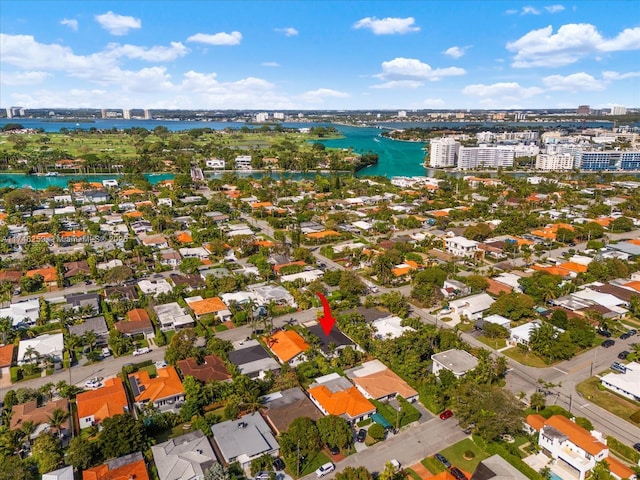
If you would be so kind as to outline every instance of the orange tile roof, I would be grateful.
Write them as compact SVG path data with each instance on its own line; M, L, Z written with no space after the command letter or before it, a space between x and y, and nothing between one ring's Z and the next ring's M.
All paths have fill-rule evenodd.
M306 262L302 260L298 261L295 261L281 264L273 266L273 270L277 273L283 268L285 267L298 265L299 266L305 266Z
M273 241L265 240L258 240L260 241L256 241L254 244L259 247L271 248L271 247L275 246L275 243Z
M109 469L108 465L104 464L84 470L82 473L82 480L128 480L132 479L139 480L149 480L149 476L146 468L144 459L136 461L113 469Z
M184 243L191 243L193 242L193 238L189 232L181 232L176 236L176 240L179 242Z
M536 242L530 241L532 240L523 239L518 237L510 236L509 238L514 241L516 242L519 247L525 245L532 245Z
M305 235L310 238L323 238L331 236L337 236L341 235L337 232L333 230L325 230L325 231L309 233Z
M134 218L139 218L143 217L143 213L138 211L131 211L123 214L123 217Z
M404 380L388 368L366 376L352 378L352 382L364 389L372 398L376 399L396 393L406 399L418 395L418 392L407 384Z
M569 276L570 272L569 270L562 268L558 266L549 266L545 267L538 265L534 265L531 269L538 271L545 271L550 274L558 276L565 277Z
M264 208L273 206L274 205L270 202L266 201L267 202L257 202L251 203L251 207L254 209Z
M608 455L605 460L609 466L610 472L614 474L620 478L630 478L634 475L634 471L630 468L616 459Z
M543 427L546 420L545 418L538 414L531 414L526 417L526 423L538 431Z
M334 393L322 384L309 389L308 392L323 408L328 414L340 416L346 414L353 418L355 418L375 410L375 406L354 386L346 390L338 391Z
M57 269L54 267L47 267L43 268L37 269L27 271L26 275L29 277L32 277L39 273L43 278L44 282L48 283L57 281Z
M78 417L83 418L93 416L95 423L99 423L106 418L125 413L128 409L128 402L124 386L122 380L118 378L112 378L104 381L104 386L95 390L79 393L76 398Z
M583 273L587 272L588 267L585 265L574 262L566 262L559 265L557 266L560 268L566 269L576 273Z
M563 228L569 230L574 231L574 227L572 225L564 223L556 223L551 226L551 228L554 228L557 232L557 229Z
M639 292L640 292L640 281L630 281L632 282L625 283L623 286L631 288Z
M499 282L491 278L485 277L489 284L488 288L487 288L486 292L494 295L498 295L501 293L510 293L514 290L512 287L505 284Z
M436 211L430 212L430 216L431 215L435 217L444 217L449 215L449 212L445 210L438 210Z
M63 231L59 233L60 237L67 238L75 238L84 237L86 234L86 232L81 230L74 230L70 231Z
M573 422L567 418L561 415L554 415L545 421L545 425L552 427L568 436L571 442L592 455L598 455L602 450L606 450L608 447L591 435L589 431Z
M187 304L193 310L194 314L198 316L208 314L215 313L224 310L229 309L219 297L211 297L213 298L202 299Z
M132 322L149 321L150 319L148 312L143 308L137 308L127 312L127 320Z
M152 206L154 205L152 201L148 200L144 201L135 202L135 206L139 208L140 207L148 206Z
M289 361L305 351L310 347L300 335L294 330L281 330L269 337L264 339L267 345L275 355L279 358L281 362L285 363Z
M595 219L588 223L596 223L602 226L603 227L608 227L610 224L614 219L605 217L606 218L601 218Z
M121 197L122 196L126 196L139 195L146 193L144 191L136 188L132 188L130 189L124 190L120 192Z
M396 277L400 277L409 274L412 269L408 266L404 267L397 267L393 269L392 270L393 275Z
M10 366L13 360L14 346L13 344L9 344L4 346L0 347L0 368Z
M410 260L405 260L404 263L413 269L417 269L419 266L419 265L416 261Z
M640 239L631 239L633 240L628 240L627 244L628 243L630 243L636 245L640 245Z
M184 393L184 388L175 368L172 365L167 367L158 369L156 377L150 378L148 371L142 370L129 375L129 378L133 377L137 379L139 385L144 385L145 389L141 391L139 395L134 398L135 402L140 402L149 401L154 402L162 399L179 395Z

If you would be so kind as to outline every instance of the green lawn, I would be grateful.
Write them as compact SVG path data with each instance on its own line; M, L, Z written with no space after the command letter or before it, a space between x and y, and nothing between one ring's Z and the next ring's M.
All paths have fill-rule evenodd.
M443 464L439 461L433 457L428 457L423 459L421 463L433 474L436 475L446 470Z
M608 390L601 390L598 388L600 384L598 377L593 377L575 386L577 390L586 399L627 421L634 423L630 417L635 413L640 411L640 403L631 401Z
M452 465L456 466L469 473L473 472L479 463L484 459L489 457L490 455L484 451L469 438L466 438L461 441L439 452L446 457L450 461ZM471 451L475 454L474 458L470 460L466 460L462 455L467 451Z
M330 461L332 461L320 450L315 456L309 459L309 461L305 461L304 465L300 473L300 477L306 476L314 472L318 468L322 465ZM296 470L296 465L292 465L290 470L290 474L295 478Z
M404 471L407 476L411 477L412 480L421 480L421 478L415 471L410 468L405 468Z
M522 352L518 347L514 347L506 350L502 353L521 364L528 366L539 368L544 368L549 366L553 364L547 364L542 358L535 354L530 352L526 353Z
M497 350L498 349L503 348L507 346L506 339L499 338L495 339L492 339L483 335L478 337L478 341L479 340L490 347Z

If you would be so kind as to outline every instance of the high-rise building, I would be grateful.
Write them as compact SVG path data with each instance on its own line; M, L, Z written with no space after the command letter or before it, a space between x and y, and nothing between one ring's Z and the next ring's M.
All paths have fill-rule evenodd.
M626 115L627 110L625 106L617 105L616 105L611 108L611 115Z
M123 109L123 119L128 120L132 119L131 118L131 110L129 109Z
M101 109L101 118L105 119L106 117L107 119L107 109Z
M433 168L455 167L456 161L458 155L458 151L460 147L460 143L455 141L453 138L446 137L444 138L434 139L430 141L429 165Z
M17 106L14 106L6 108L6 112L7 118L11 118L20 117L25 115L25 110L23 107Z
M492 147L484 145L476 147L467 147L461 146L459 149L457 167L461 169L472 169L480 167L499 168L512 167L514 162L515 152L513 146L502 146Z
M574 167L574 157L569 153L564 153L560 154L538 154L536 158L536 170L553 171L563 171L572 170Z
M282 120L286 117L285 116L283 112L274 112L273 114L273 118L275 119Z
M13 116L12 111L10 107L6 107L6 115L9 119L13 118Z
M152 115L150 110L149 109L145 109L144 112L144 119L146 120L150 120L152 119Z
M580 159L580 169L587 171L632 171L640 169L640 151L631 152L629 151L624 152L618 151L602 151L598 152L582 152Z
M407 116L407 112L405 111L398 111L398 115L397 113L398 118L406 118Z
M579 106L576 113L579 115L590 115L591 111L590 106L588 105L583 105Z
M269 114L266 112L262 112L255 115L255 121L258 123L266 122L269 118Z

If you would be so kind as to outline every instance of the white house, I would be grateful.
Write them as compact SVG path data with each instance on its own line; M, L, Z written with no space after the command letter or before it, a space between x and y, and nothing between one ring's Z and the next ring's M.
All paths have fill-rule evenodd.
M243 170L250 170L251 168L251 163L252 159L251 155L240 155L236 156L235 161L236 169Z
M510 319L507 318L500 315L494 314L495 315L490 315L482 319L485 322L493 323L499 325L508 330L512 330L510 325L511 323Z
M162 331L174 330L194 326L195 322L193 318L176 302L154 306L153 308L157 316Z
M138 286L145 295L151 295L156 296L162 293L169 293L173 290L171 286L166 279L150 280L145 280L138 281Z
M395 316L389 316L387 317L381 318L372 322L372 326L376 332L375 336L380 339L397 338L401 336L408 331L415 331L412 327L402 325L402 318Z
M621 395L636 401L640 403L640 363L636 362L631 362L625 365L626 369L626 373L610 373L601 377L601 384L607 388Z
M490 307L495 301L491 296L485 293L481 293L479 294L473 295L454 300L449 303L449 307L451 311L459 316L465 316L472 320L476 320L482 318L483 313L490 308Z
M446 351L431 355L432 362L432 370L435 375L439 375L442 370L447 370L452 372L456 378L462 377L469 371L477 367L478 361L474 356L463 350L451 349Z
M539 320L535 320L511 329L511 334L508 342L512 345L516 345L520 343L524 345L529 345L530 337L535 330L543 323ZM562 333L565 331L554 326L554 328L558 334Z
M206 166L207 168L218 169L225 169L225 162L223 159L213 158L212 159L206 160Z
M40 308L40 303L38 297L25 301L14 303L5 308L0 308L0 317L8 317L12 319L12 326L17 327L21 325L30 326L35 325L36 322L39 316Z
M58 333L56 334L46 334L30 339L20 341L17 358L18 365L23 365L36 359L36 356L30 357L27 352L31 352L31 348L37 353L39 357L49 356L56 362L61 361L64 348L63 333Z
M466 239L465 237L459 236L454 236L445 238L445 245L447 253L455 256L467 258L473 258L478 250L479 243L473 240Z

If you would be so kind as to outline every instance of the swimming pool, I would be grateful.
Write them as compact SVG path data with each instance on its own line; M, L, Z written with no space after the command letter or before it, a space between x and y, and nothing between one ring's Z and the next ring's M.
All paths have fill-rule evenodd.
M562 480L564 479L552 471L550 473L550 479L553 480Z

